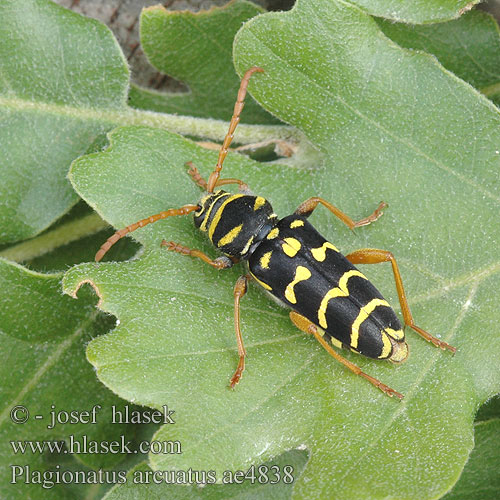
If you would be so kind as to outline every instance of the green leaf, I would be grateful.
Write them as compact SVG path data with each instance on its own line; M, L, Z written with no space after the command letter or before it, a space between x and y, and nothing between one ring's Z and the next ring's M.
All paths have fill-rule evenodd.
M443 497L446 500L480 500L497 498L500 492L500 476L498 472L500 469L500 419L497 418L492 420L481 422L475 424L475 446L472 452L462 475L452 491Z
M494 359L498 356L498 317L490 291L498 286L498 228L490 226L500 203L499 112L487 100L445 71L427 55L400 50L382 36L373 20L340 3L302 0L290 13L269 15L252 20L243 27L235 42L235 57L239 72L256 63L267 72L254 82L253 95L281 119L302 129L328 156L327 164L335 167L335 184L326 179L321 187L342 207L352 205L374 192L390 204L383 225L390 219L395 223L390 231L381 230L367 243L357 245L392 249L408 270L403 274L408 292L425 310L423 321L459 347L459 354L451 361L429 357L413 377L419 387L403 410L389 411L377 426L368 408L359 412L358 429L366 424L367 411L371 424L353 440L352 431L343 436L356 444L344 453L316 448L303 476L311 481L300 481L294 492L300 497L333 495L377 497L415 495L419 498L440 495L454 483L471 447L471 423L476 405L498 391L499 371ZM470 378L461 403L445 389L459 384L466 372ZM411 478L397 474L387 478L383 471L412 470ZM324 470L336 470L336 479L327 482ZM441 318L429 321L439 309ZM308 39L307 48L297 41ZM417 362L412 344L413 363ZM431 375L424 367L433 367ZM280 84L281 92L272 91Z
M499 111L474 89L442 68L432 56L402 49L385 37L372 19L357 9L339 1L300 1L291 12L262 15L247 22L236 38L235 61L240 73L256 63L266 71L252 78L249 91L276 116L300 128L324 155L324 164L306 163L307 169L279 164L261 165L230 153L223 175L247 180L253 190L269 199L280 216L291 213L302 200L314 195L326 197L355 219L368 215L382 198L390 204L382 220L353 234L320 207L310 220L344 252L365 247L390 249L397 257L416 323L459 348L455 356L437 350L409 330L410 360L398 367L344 353L368 373L406 395L400 405L333 361L314 340L292 327L287 314L252 287L242 303L243 332L249 357L244 377L234 392L226 387L238 360L233 328L233 285L241 268L218 273L201 262L167 252L158 246L164 237L215 255L187 217L168 219L133 233L146 248L141 258L126 263L84 264L71 269L64 278L64 291L74 293L82 282L89 279L101 295L100 307L121 319L118 328L88 344L88 357L103 382L125 399L158 408L167 402L176 412L176 425L160 428L155 439L181 440L183 455L149 457L152 469L237 470L268 460L290 449L305 445L311 457L293 490L296 498L436 498L450 489L459 476L473 446L472 424L478 405L500 390L498 306L494 291L500 286L496 220L500 198ZM75 188L104 218L119 228L162 210L196 202L200 194L187 176L183 163L192 160L207 177L218 156L168 132L136 127L115 129L108 151L83 157L74 163L70 176ZM389 265L363 269L392 304L398 303Z
M232 64L232 45L235 34L244 22L262 12L261 8L254 4L244 1L232 1L225 6L195 13L187 11L168 11L161 5L145 8L141 15L141 43L144 51L152 65L160 71L186 83L190 89L188 93L173 93L161 94L156 92L132 87L130 106L169 113L175 113L227 120L234 105L234 98L239 86L239 79ZM276 123L274 119L250 98L241 119L247 123Z
M227 498L236 498L258 500L262 499L287 500L291 497L293 483L289 482L291 477L296 480L300 474L307 460L307 452L298 450L292 450L271 461L249 470L240 471L236 479L230 470L226 475L226 484L213 484L210 478L216 478L215 474L204 471L191 471L191 475L186 471L173 471L169 473L155 473L146 463L140 464L129 471L126 483L117 486L107 494L106 500L126 500L139 498L158 499L168 498L172 500L203 500ZM205 478L205 485L201 487L195 484L185 484L190 477L194 483L196 478ZM246 473L246 481L242 473ZM178 484L167 484L173 482ZM157 482L153 481L154 476Z
M94 308L95 298L84 289L80 301L74 301L60 293L61 274L42 275L0 259L1 340L0 354L2 361L0 369L0 424L1 450L0 495L2 499L41 498L48 489L32 478L38 471L47 473L47 484L56 477L52 473L68 469L89 471L88 467L111 467L124 458L119 454L77 454L78 462L65 460L70 457L67 453L53 454L58 459L56 463L50 463L49 453L15 452L10 442L22 441L67 440L72 435L80 442L84 435L89 441L119 440L121 433L129 440L135 433L129 425L111 423L111 404L123 410L123 401L104 388L96 379L95 374L85 358L85 345L92 338L110 328L112 321L96 313ZM51 411L90 411L95 405L101 405L95 424L73 423L57 424L51 429ZM87 491L87 486L75 486L72 494L61 484L56 484L51 491L51 498L75 498L75 492L84 497ZM19 404L29 411L29 420L23 424L13 423L10 412ZM22 467L22 471L12 468L13 464ZM12 484L14 472L20 473Z
M34 269L40 272L53 272L66 270L73 265L83 262L88 262L93 260L96 253L103 242L114 233L114 229L108 229L79 239L45 254L29 260L24 264L31 269ZM116 260L125 260L130 258L136 254L139 246L133 241L129 239L118 242L113 255ZM85 223L85 218L80 221ZM61 229L67 230L66 227Z
M68 211L78 200L66 177L71 162L84 153L99 150L103 143L103 135L117 124L142 124L215 140L223 138L227 128L226 124L212 120L161 114L132 109L126 106L129 74L125 59L115 39L108 28L94 20L83 17L46 0L6 0L0 4L0 18L2 22L2 42L0 46L0 133L2 176L0 191L0 244L29 238L39 233ZM253 127L242 142L258 142L269 130L265 127ZM223 83L238 81L233 70L229 68L227 72L233 72ZM256 9L245 4L247 9Z
M30 237L40 232L65 212L76 202L77 198L65 176L71 161L85 152L98 136L110 128L110 121L106 113L124 108L126 101L128 74L126 63L116 41L107 27L94 20L85 18L50 2L41 0L7 1L1 2L2 40L0 47L0 110L2 118L0 128L2 179L0 190L0 242L9 242Z
M407 48L425 51L436 56L440 63L446 68L478 89L484 92L500 83L500 33L498 25L493 17L479 10L474 10L453 21L425 26L411 25L391 22L377 18L377 22L385 34L401 46Z
M34 238L0 250L0 257L22 264L35 271L47 273L54 273L67 270L71 266L81 262L92 261L102 242L114 233L113 229L104 221L87 205L81 200L73 208L46 231ZM138 251L138 244L128 238L117 243L114 256L122 261L131 258Z
M407 23L419 24L439 22L458 17L481 1L479 0L392 0L349 0L351 4L357 5L373 15Z
M485 404L480 407L476 416L476 421L483 421L492 419L497 418L495 419L500 419L500 394L497 394L492 398L488 400Z

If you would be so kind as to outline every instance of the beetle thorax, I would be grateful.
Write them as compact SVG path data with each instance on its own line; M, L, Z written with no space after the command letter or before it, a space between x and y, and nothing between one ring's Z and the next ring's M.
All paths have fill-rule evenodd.
M276 223L277 217L268 201L264 197L240 193L234 194L221 190L212 193L208 193L201 198L198 204L201 208L194 213L194 223L201 231L205 232L215 247L228 256L244 259L248 258L255 245L264 238Z

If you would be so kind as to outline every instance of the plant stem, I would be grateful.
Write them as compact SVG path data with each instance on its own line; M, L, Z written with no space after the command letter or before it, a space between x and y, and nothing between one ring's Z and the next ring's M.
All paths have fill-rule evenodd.
M98 232L110 226L97 215L93 213L82 218L67 223L27 241L20 243L0 252L1 257L20 263L45 254L61 246L68 244L81 238Z
M22 111L31 111L75 118L80 120L97 121L109 124L110 128L122 125L140 125L163 129L179 134L222 141L228 129L228 122L218 120L160 113L129 108L115 109L96 109L64 105L52 103L33 102L9 96L10 97L0 97L0 108ZM285 140L296 143L300 142L303 136L298 130L286 125L255 125L239 124L236 136L236 141L243 144L254 143L271 139Z
M0 97L0 108L18 111L30 111L75 118L81 120L98 121L109 126L110 129L116 126L130 125L147 126L167 130L174 133L218 141L223 141L228 129L228 122L218 120L152 112L124 107L120 109L96 109L63 105L56 103L33 102L10 96ZM25 242L20 243L0 252L0 256L19 263L29 260L49 252L56 248L97 232L108 226L96 213L80 219L70 222ZM239 124L235 140L241 144L250 144L265 141L285 141L293 145L299 145L299 156L303 149L310 151L309 143L300 131L292 127L284 125L253 125Z

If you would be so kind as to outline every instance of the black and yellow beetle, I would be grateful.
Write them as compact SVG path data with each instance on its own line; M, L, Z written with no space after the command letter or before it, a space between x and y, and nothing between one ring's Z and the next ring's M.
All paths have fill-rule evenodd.
M320 235L307 219L318 204L322 204L351 229L371 223L381 216L385 203L381 203L371 215L356 222L323 198L313 197L302 203L292 215L279 219L266 199L252 194L244 182L232 178L220 179L220 173L242 111L248 83L253 73L264 71L256 66L247 71L242 79L229 129L220 150L217 165L206 182L195 167L188 162L190 176L205 192L198 204L165 211L142 220L115 233L101 247L95 258L99 262L113 244L131 231L170 216L183 215L194 212L194 223L223 255L213 260L201 251L188 248L174 242L162 242L169 250L199 258L217 269L225 269L240 261L245 261L248 272L237 280L234 290L235 324L239 358L238 366L230 382L232 388L238 383L244 370L246 354L240 329L240 299L246 293L248 280L253 280L280 302L291 309L290 318L299 329L313 335L334 358L390 396L397 395L401 400L404 396L364 372L355 365L338 354L332 347L344 347L371 358L388 360L395 363L403 363L409 354L401 323L388 303L371 283L354 265L391 262L405 325L410 327L435 346L455 352L455 348L431 335L415 325L408 304L397 264L391 252L377 249L362 249L343 256L335 246ZM236 184L240 187L238 195L214 188L229 184Z

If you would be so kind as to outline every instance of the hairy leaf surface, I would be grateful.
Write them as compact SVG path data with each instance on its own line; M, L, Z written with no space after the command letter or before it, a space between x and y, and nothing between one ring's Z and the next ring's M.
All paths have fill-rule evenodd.
M368 215L382 198L390 205L381 221L351 233L321 207L310 220L344 252L363 247L388 248L397 256L416 323L459 348L455 357L434 348L408 330L411 355L406 364L397 367L343 353L369 373L406 395L402 403L395 402L333 361L312 339L293 328L286 314L253 286L242 303L242 325L249 358L244 377L234 392L226 389L237 359L232 320L232 286L242 269L217 272L200 262L159 248L162 237L215 254L187 217L165 220L133 234L146 248L141 257L127 263L82 264L66 274L65 291L73 294L82 282L90 279L101 297L100 307L121 319L118 328L89 344L88 355L103 382L125 399L158 408L166 403L176 411L176 425L159 429L157 439L180 439L184 450L181 456L149 456L152 469L237 470L272 458L290 449L306 446L311 456L293 491L296 498L338 498L361 497L434 498L447 492L458 478L473 446L472 424L478 405L500 390L497 299L490 293L499 287L498 227L492 225L500 204L499 112L492 103L427 55L400 48L382 34L377 24L359 9L342 2L303 0L290 12L266 14L247 22L236 38L235 59L240 75L253 64L263 67L266 73L253 76L249 91L272 113L302 130L324 156L323 164L309 164L307 169L276 164L261 165L230 153L223 176L245 179L254 191L269 198L280 217L292 212L300 202L313 195L323 196L356 219ZM182 164L191 159L207 177L217 156L171 133L138 127L124 127L111 134L109 150L82 158L73 164L71 179L79 194L117 228L160 211L198 201L199 191L190 181ZM398 311L397 298L389 265L363 268Z

